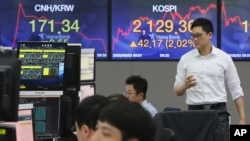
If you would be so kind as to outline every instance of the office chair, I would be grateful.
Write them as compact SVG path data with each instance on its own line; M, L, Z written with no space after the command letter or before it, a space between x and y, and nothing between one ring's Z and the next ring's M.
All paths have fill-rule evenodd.
M166 111L181 111L181 109L176 107L165 107L163 111L165 112Z
M174 141L174 138L175 134L173 130L169 128L162 128L162 131L160 136L160 140L158 141Z
M218 125L217 112L212 110L195 110L193 111L172 111L160 112L155 115L154 120L156 123L156 138L155 136L156 141L160 141L161 137L161 128L168 128L174 131L174 140L177 141L222 141L218 138L220 138L220 134L221 134L217 127Z
M161 118L160 114L156 114L154 118L154 121L156 125L156 132L154 141L174 141L175 132L172 129L164 127L163 122Z

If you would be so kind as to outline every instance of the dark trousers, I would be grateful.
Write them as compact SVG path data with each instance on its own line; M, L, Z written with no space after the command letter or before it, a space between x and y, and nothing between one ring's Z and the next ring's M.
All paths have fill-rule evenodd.
M229 131L230 133L229 124L229 117L230 115L227 110L226 105L225 103L217 103L219 104L205 105L190 105L188 106L188 110L215 110L218 114L218 122L217 130L215 131L217 136L216 136L215 140L218 141L229 141Z

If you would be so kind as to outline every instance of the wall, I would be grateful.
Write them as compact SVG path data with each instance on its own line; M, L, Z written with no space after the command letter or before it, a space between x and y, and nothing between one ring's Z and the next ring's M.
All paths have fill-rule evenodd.
M174 94L173 89L173 84L175 80L176 68L177 62L173 61L174 62L116 62L96 61L96 93L106 95L114 93L123 93L125 90L125 80L129 75L134 74L138 74L144 77L148 80L149 86L147 94L147 99L154 105L155 105L158 110L161 111L167 106L178 107L184 110L188 109L185 103L185 96L178 97ZM249 87L250 79L250 75L248 74L250 69L250 62L234 62L238 70L239 75L241 79L241 83L245 94L245 105L247 116L247 123L250 124L250 114L249 110L250 104L248 101L250 100L250 85ZM229 95L228 99L228 103L227 107L231 114L231 123L236 124L238 120L238 114L230 95Z

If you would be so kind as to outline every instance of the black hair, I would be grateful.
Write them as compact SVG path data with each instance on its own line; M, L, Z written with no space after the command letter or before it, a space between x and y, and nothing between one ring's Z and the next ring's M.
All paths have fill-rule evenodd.
M199 18L195 19L191 26L191 29L195 28L193 27L201 26L202 27L202 31L203 30L207 33L212 32L213 34L214 31L212 22L208 19L206 18L200 17L202 18Z
M128 101L128 98L123 94L117 93L113 93L115 94L108 95L107 98L111 101L121 101L119 100L124 101Z
M154 140L155 132L155 124L151 116L148 111L147 111L139 104L134 102L124 101L119 101L121 102L116 102L112 103L103 109L103 111L101 112L99 120L102 122L106 122L117 128L121 131L122 135L122 140L125 141L129 139L136 138L140 140L138 141L152 141Z
M134 88L136 92L136 94L141 93L145 94L144 95L144 97L143 95L144 99L146 99L146 95L148 84L147 80L146 79L141 77L142 76L135 75L131 75L133 76L128 77L125 82L126 82L127 85L133 85Z
M96 130L96 126L100 113L105 106L109 104L109 100L107 97L100 95L95 95L87 97L80 102L76 109L75 114L75 120L77 124L77 125L80 129L82 125L85 124L90 128L94 130Z

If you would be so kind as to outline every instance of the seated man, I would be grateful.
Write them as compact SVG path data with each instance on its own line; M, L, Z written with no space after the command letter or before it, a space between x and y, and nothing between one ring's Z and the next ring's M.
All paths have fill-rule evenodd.
M93 134L96 129L97 119L98 121L99 115L100 113L105 106L109 104L109 100L107 97L99 95L92 95L94 96L87 97L80 102L76 109L75 114L75 120L76 132L78 141L88 141Z
M157 109L150 103L146 100L146 95L148 84L146 79L141 77L141 76L132 75L126 79L126 87L125 96L132 102L136 102L140 104L150 113L153 118L157 112Z
M127 97L123 94L117 93L113 93L115 94L108 95L107 97L111 102L114 101L121 101L119 100L124 101L128 101Z
M91 141L154 141L155 131L155 125L153 120L149 113L139 104L134 102L124 101L119 101L121 102L116 102L112 103L104 108L100 115L97 125L97 129L91 139Z

